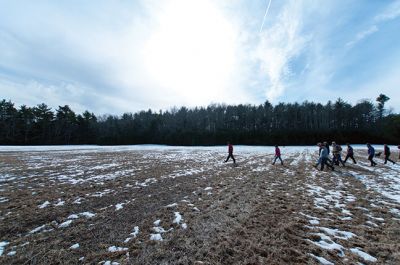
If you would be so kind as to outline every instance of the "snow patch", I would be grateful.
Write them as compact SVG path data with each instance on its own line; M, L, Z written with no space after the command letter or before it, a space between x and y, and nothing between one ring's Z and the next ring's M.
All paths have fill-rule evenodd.
M150 240L157 241L163 241L163 239L160 233L156 233L158 234L150 234Z
M77 243L73 245L69 248L72 249L78 249L80 247L79 243Z
M376 258L367 253L362 251L358 248L351 248L350 251L356 254L362 258L367 261L376 262L377 260Z
M74 221L72 220L68 220L64 222L59 225L59 228L65 228L69 226L70 226L70 224Z
M51 204L50 203L49 201L45 201L44 203L37 207L41 209L46 207Z
M108 248L109 253L110 252L115 252L126 251L129 249L127 248L120 247L112 246Z

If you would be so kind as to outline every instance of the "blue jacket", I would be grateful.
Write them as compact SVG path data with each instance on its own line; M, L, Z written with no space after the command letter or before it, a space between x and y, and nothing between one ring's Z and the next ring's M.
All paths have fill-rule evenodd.
M375 155L375 149L371 146L369 146L368 149L368 155L373 156Z
M329 154L328 151L327 147L323 146L321 149L320 157L323 158L327 158Z

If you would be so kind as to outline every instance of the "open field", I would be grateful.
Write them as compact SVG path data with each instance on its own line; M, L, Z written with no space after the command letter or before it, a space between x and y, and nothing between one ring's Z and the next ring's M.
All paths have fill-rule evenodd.
M350 162L334 171L318 171L313 166L317 158L317 147L281 147L285 165L271 165L274 148L237 146L235 151L238 167L222 162L226 157L226 147L123 146L119 147L78 146L66 147L0 148L0 264L240 264L400 264L400 165L384 164L382 158L377 158L378 166L374 168L368 166L365 149L355 149L356 165ZM393 153L393 160L399 154Z

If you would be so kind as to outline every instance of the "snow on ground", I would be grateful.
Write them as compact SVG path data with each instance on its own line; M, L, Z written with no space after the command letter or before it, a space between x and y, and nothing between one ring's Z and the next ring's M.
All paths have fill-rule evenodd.
M34 245L36 238L47 234L70 233L81 226L90 229L99 226L112 236L112 242L101 241L102 249L111 252L129 252L134 244L146 244L149 240L158 245L167 242L177 234L191 233L199 220L223 226L223 213L228 212L231 222L225 223L226 228L239 222L235 217L248 214L253 206L246 205L249 199L241 200L235 199L266 183L268 187L256 196L258 202L269 200L274 203L285 198L295 201L305 198L293 195L295 190L307 198L302 204L308 207L294 210L302 224L305 234L304 242L319 250L302 253L322 264L334 264L346 261L350 253L359 258L358 262L375 262L381 259L375 252L356 243L363 239L363 233L376 233L400 219L400 165L384 164L381 158L377 158L378 166L371 168L366 160L364 146L353 146L357 153L357 164L348 163L346 167L336 167L336 171L318 171L311 166L316 162L318 150L315 146L281 146L281 150L284 166L279 163L271 166L274 153L274 146L233 146L238 165L234 168L232 161L223 164L227 154L227 146L207 147L182 147L147 145L142 146L70 146L0 147L0 155L18 160L16 164L0 161L0 188L2 192L12 189L16 191L22 190L31 197L18 207L6 207L15 201L11 194L2 194L0 201L0 221L20 218L18 209L33 207L37 216L43 217L38 223L33 215L20 233ZM22 247L22 243L13 243L15 235L7 235L0 244L0 254L19 256L24 251L14 250ZM87 244L76 238L69 238L70 242L63 247L78 251ZM239 188L250 182L255 184L246 190L236 190L230 194L228 187ZM125 219L131 219L129 223L119 224L118 228L124 231L113 231L113 222L119 222ZM216 209L214 214L202 219L195 219L208 213L212 209ZM231 197L228 205L223 199L225 195ZM206 228L216 233L212 224ZM103 259L103 264L114 264L110 261ZM233 211L235 207L241 208L238 214ZM85 255L85 262L89 255Z

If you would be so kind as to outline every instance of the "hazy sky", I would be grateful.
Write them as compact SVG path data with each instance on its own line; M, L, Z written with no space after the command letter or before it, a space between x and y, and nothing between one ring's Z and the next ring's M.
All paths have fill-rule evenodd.
M259 104L268 100L275 104L279 102L310 101L326 102L340 97L353 104L362 99L374 99L382 92L391 98L388 105L400 112L400 0L272 0L266 15L269 0L184 0L88 1L0 0L0 98L10 99L18 105L25 104L31 106L44 102L53 107L69 104L77 113L87 109L98 114L119 114L145 109L168 109L173 106L205 106L211 103L244 103Z

